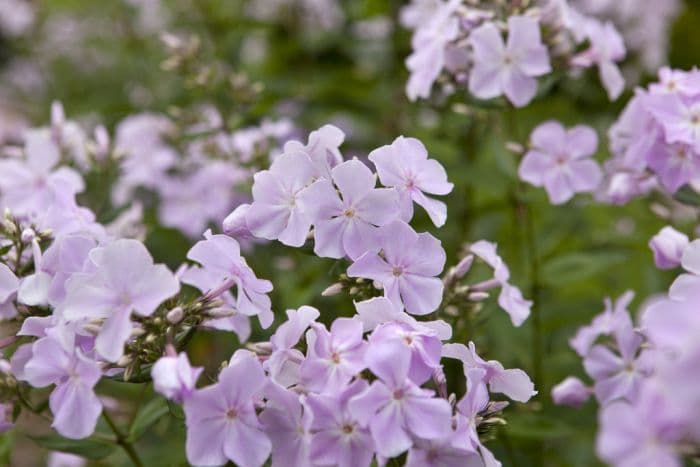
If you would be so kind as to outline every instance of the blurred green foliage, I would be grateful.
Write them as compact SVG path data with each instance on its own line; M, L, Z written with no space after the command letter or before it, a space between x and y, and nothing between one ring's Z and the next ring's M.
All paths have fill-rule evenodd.
M548 395L552 386L569 374L582 375L580 361L566 343L577 328L602 309L603 296L616 297L629 288L638 292L634 305L666 288L673 276L655 270L647 242L665 223L649 210L653 199L640 199L623 206L600 205L584 195L563 206L550 206L543 191L521 186L515 176L517 157L503 149L506 141L525 142L532 128L546 119L558 119L567 124L587 123L597 128L601 141L598 158L607 158L605 131L627 99L610 104L595 79L554 82L545 96L525 109L480 108L466 114L453 111L452 104L467 101L465 93L458 93L448 102L409 102L403 93L407 74L402 60L410 53L410 35L395 24L387 38L379 41L358 37L352 24L381 15L395 19L402 2L395 0L358 0L344 3L348 19L343 29L308 37L293 20L265 24L245 17L241 0L176 0L165 2L171 15L168 30L200 36L205 52L266 85L263 93L241 124L294 109L293 120L299 127L310 130L331 121L350 130L343 154L362 156L402 134L421 138L431 154L445 165L456 190L447 197L449 218L445 228L435 229L421 210L417 212L416 229L429 231L442 240L450 264L457 262L463 243L485 238L496 242L511 269L514 282L523 288L526 297L536 299L544 335L538 382L539 396L527 405L516 404L505 412L508 421L491 445L505 466L597 466L594 453L595 408L592 402L579 411L554 407ZM41 3L41 20L72 14L82 23L108 26L103 33L88 37L79 67L73 60L45 53L38 64L46 84L39 93L17 94L24 110L38 125L47 122L50 100L62 100L70 117L105 122L110 128L131 113L147 110L166 112L174 106L187 106L212 96L186 88L180 78L158 66L166 57L156 34L138 34L134 27L134 10L120 0L56 0ZM323 322L352 312L352 305L346 297L321 298L320 292L337 279L337 264L275 243L256 247L246 255L256 272L276 285L272 296L275 313L307 304L320 308ZM532 317L520 328L513 328L506 314L492 305L483 310L471 333L482 355L535 374ZM138 449L147 465L176 465L184 459L184 433L175 408L154 405L138 434ZM700 63L700 1L689 0L673 30L670 64L684 69ZM197 335L189 350L194 363L207 364L209 379L238 344L229 334L207 332ZM192 242L177 232L156 226L153 218L147 244L157 259L177 267ZM0 45L0 63L26 52L34 37ZM102 391L137 401L141 389L109 381L103 384ZM104 461L110 466L129 462L120 450ZM13 439L11 434L0 441L0 456L4 456ZM89 185L95 196L108 185L99 179ZM697 219L688 219L683 226L690 235ZM538 263L537 284L532 281L532 260ZM528 210L533 226L526 224L522 209ZM172 410L172 417L154 416ZM255 339L266 336L258 329ZM255 58L259 46L265 53Z

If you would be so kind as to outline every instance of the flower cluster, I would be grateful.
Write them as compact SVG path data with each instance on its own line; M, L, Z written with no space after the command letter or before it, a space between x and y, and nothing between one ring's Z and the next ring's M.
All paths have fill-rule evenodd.
M252 203L239 206L223 221L224 235L208 231L187 253L188 262L174 272L154 260L142 241L120 237L96 221L93 212L77 204L76 195L86 187L80 172L117 159L122 169L113 193L124 195L145 183L151 189L167 184L176 155L166 141L169 121L154 115L138 115L119 125L114 145L102 128L92 141L55 106L52 127L28 131L23 148L7 148L0 188L6 215L2 227L4 251L0 265L0 298L2 318L17 323L18 332L1 343L5 347L19 342L9 361L2 361L0 388L3 430L9 429L28 389L52 386L48 402L54 428L66 438L81 439L92 435L106 406L95 390L103 377L131 381L152 380L156 391L184 408L187 431L186 454L194 465L218 465L231 461L242 466L262 466L271 454L273 465L365 465L407 454L407 465L499 465L483 442L490 425L501 423L500 413L509 403L492 399L495 392L525 403L537 392L526 373L479 357L473 344L448 343L454 332L447 318L476 312L491 290L499 287L498 303L518 326L528 317L531 304L511 282L509 271L492 243L480 241L468 246L468 254L440 279L447 258L439 240L428 233L416 233L410 225L416 202L438 227L447 219L446 204L432 197L452 191L444 169L417 139L402 137L368 154L378 173L356 159L345 161L339 148L345 135L331 124L309 134L308 142L288 141L280 154L258 146L263 130L250 130L248 151L270 151L271 166L253 175ZM250 317L256 316L264 329L273 325L270 281L258 278L241 253L238 239L275 239L296 248L310 241L317 256L344 259L348 269L330 289L347 290L351 298L372 297L355 301L355 315L324 324L319 310L306 306L290 311L269 339L236 351L214 385L197 386L203 368L193 367L182 348L193 331L205 328L234 332L242 343L251 336ZM463 283L477 258L490 268L494 277L467 285ZM447 380L442 358L461 360L465 378L462 383ZM210 143L242 141L217 131ZM437 312L443 316L419 320L415 317ZM186 161L190 169L200 160Z
M659 80L644 89L637 89L618 119L609 131L611 158L605 163L605 179L600 195L603 200L619 204L625 203L635 196L643 195L659 185L666 191L673 194L682 186L697 179L700 174L700 70L685 71L662 68L659 72Z
M412 41L413 52L405 61L411 75L406 87L407 96L412 100L429 97L436 81L442 83L444 93L450 94L460 87L467 87L470 93L478 99L491 99L503 95L516 107L526 106L535 96L538 88L538 78L551 73L555 69L572 71L598 66L601 79L611 100L616 99L624 89L624 80L616 64L625 57L626 50L621 36L612 24L585 15L563 0L548 0L539 5L527 1L510 4L499 2L481 2L477 5L461 0L415 0L402 11L403 25L414 30Z
M597 450L602 459L614 466L649 465L680 466L684 456L694 457L700 453L700 441L697 430L697 418L700 405L697 394L697 361L700 350L697 343L698 321L695 310L700 290L700 239L688 243L688 237L667 226L650 243L657 265L664 268L681 266L687 271L676 279L665 296L652 299L639 314L639 323L636 327L627 308L634 295L629 291L615 302L606 299L606 309L588 325L581 328L570 342L572 348L582 357L585 371L593 379L593 387L588 387L577 377L568 377L552 390L555 403L579 407L593 394L600 405Z
M187 367L186 357L165 357L156 365L176 365L179 379L154 370L154 382L167 388L161 392L171 398L183 400L188 431L187 458L194 465L221 465L229 460L241 466L260 466L271 454L273 466L341 465L346 466L369 466L373 459L386 460L408 452L406 465L497 465L493 456L480 440L479 433L495 421L497 415L508 403L490 401L490 393L503 393L514 401L526 402L536 393L528 376L520 369L504 369L498 362L482 360L476 353L473 345L443 344L452 331L448 323L436 321L419 322L398 309L385 297L377 297L356 304L357 315L352 318L337 318L329 328L317 321L321 313L311 306L287 311L287 321L281 324L268 342L254 344L257 354L244 350L237 351L219 375L217 383L191 391L198 370ZM461 399L449 393L440 361L443 357L462 360L468 391Z

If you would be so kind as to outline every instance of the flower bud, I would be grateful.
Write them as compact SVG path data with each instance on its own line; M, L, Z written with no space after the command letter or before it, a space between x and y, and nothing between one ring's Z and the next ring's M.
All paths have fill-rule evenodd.
M689 241L688 237L682 233L667 225L658 232L649 242L649 246L653 252L655 265L660 269L671 269L680 265L683 252Z
M591 389L584 385L584 383L579 379L575 377L568 377L553 388L551 394L555 404L560 405L566 405L574 407L579 407L587 401L591 394Z
M462 279L470 269L473 264L474 260L474 255L470 254L459 261L459 263L454 267L453 272L454 276L458 279Z
M184 312L182 308L178 306L170 310L166 315L166 319L168 322L172 324L176 324L180 322L184 317Z
M343 285L340 283L335 283L325 289L321 294L322 296L327 297L333 296L337 295L341 293L343 289Z
M250 208L250 204L241 204L226 217L223 222L223 230L225 234L240 240L241 239L246 239L253 238L253 235L248 228L246 220L246 214Z
M34 230L30 228L26 228L22 231L21 236L21 241L24 243L30 243L36 236L36 234Z
M476 291L474 292L469 293L468 297L467 297L469 301L477 302L485 300L490 296L488 292Z

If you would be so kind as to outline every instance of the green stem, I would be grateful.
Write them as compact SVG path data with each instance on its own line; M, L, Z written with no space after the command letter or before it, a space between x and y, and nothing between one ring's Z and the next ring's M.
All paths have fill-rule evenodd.
M530 293L529 299L534 302L531 309L532 321L533 357L533 374L535 386L541 391L543 383L542 364L543 356L543 342L542 323L539 302L540 281L539 280L539 261L535 233L535 225L532 213L527 203L522 203L522 211L525 222L526 240L529 257Z
M132 443L128 441L126 436L120 430L112 419L106 409L102 413L105 420L115 435L117 444L121 446L136 467L143 467L144 465L140 459Z

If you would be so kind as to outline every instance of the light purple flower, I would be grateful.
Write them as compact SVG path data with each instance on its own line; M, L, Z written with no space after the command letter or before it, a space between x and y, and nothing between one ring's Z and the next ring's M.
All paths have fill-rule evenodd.
M419 97L425 98L429 97L432 86L444 67L447 57L447 45L456 38L459 32L459 19L454 13L461 2L453 0L443 2L435 2L432 6L436 8L429 13L421 12L420 22L412 40L413 53L406 59L406 65L410 72L410 76L406 86L406 94L411 101L415 101Z
M28 215L35 215L44 211L52 205L54 197L59 193L65 193L72 196L84 189L84 183L80 175L75 171L67 167L56 167L60 159L59 149L51 139L50 134L43 132L34 132L27 135L24 149L25 155L24 160L14 160L10 158L6 158L0 161L0 189L2 193L2 201L4 205L11 208L15 214Z
M648 165L658 176L662 184L667 191L672 194L676 192L681 186L700 177L700 154L696 153L693 148L685 144L678 143L669 145L662 141L657 141L656 145L651 149L648 158Z
M363 427L368 425L378 453L386 457L394 457L407 450L413 444L411 436L427 439L440 439L450 434L452 409L446 400L433 397L433 392L419 387L408 378L411 357L403 345L390 342L374 347L372 352L367 354L366 361L371 371L379 378L364 392L351 399L348 407Z
M505 44L500 32L494 23L487 22L472 32L469 39L474 51L474 65L470 75L469 86L470 92L480 99L490 99L504 94L517 107L521 107L529 103L534 97L537 91L537 81L535 77L545 75L551 71L547 49L541 42L540 29L537 19L523 16L511 16L508 20L508 38Z
M375 449L374 442L367 428L361 425L355 412L349 408L349 403L352 398L366 390L368 384L363 380L356 380L339 392L324 394L311 394L306 397L305 404L313 413L313 421L311 425L313 436L311 443L311 456L316 465L336 465L340 467L365 467L370 465Z
M344 386L356 375L367 367L364 360L367 344L363 339L363 326L361 321L351 318L336 318L331 326L330 332L320 323L311 323L311 331L314 335L309 345L309 351L306 359L301 365L300 370L301 380L304 386L314 392L334 391Z
M279 326L270 339L272 347L272 352L270 356L263 364L271 379L284 387L289 387L300 382L299 368L305 357L299 350L294 348L309 327L321 315L317 309L307 306L303 306L296 310L287 310L287 320Z
M489 393L484 379L487 371L482 368L471 368L465 371L467 382L467 391L463 398L456 404L457 416L456 415L457 427L457 431L463 433L462 440L463 447L469 450L478 451L481 455L484 467L500 467L501 463L497 461L491 452L482 444L477 430L481 415L487 408L489 403Z
M442 350L442 343L435 333L428 329L415 328L406 323L396 322L389 322L378 326L373 332L369 339L370 344L368 352L372 352L373 346L382 345L387 342L395 342L404 346L411 356L409 371L409 378L418 385L425 383L431 376L435 370L440 368L440 362Z
M588 387L578 378L569 376L551 389L551 396L555 404L560 405L565 405L575 407L581 407L590 397L592 390Z
M380 230L380 242L383 258L377 251L369 251L355 261L348 269L347 274L351 277L363 277L378 281L382 284L385 296L400 309L406 308L407 312L418 315L430 314L441 304L444 285L436 276L443 270L446 257L440 241L428 233L417 234L406 222L396 220Z
M178 355L167 355L160 358L153 366L151 370L151 374L155 391L161 394L167 398L176 402L181 403L190 396L195 389L196 383L204 368L199 367L192 367L185 352L182 352Z
M649 242L649 246L653 251L655 265L660 269L671 269L677 267L681 264L681 260L684 250L689 243L688 237L684 234L676 230L670 226L666 226L659 231Z
M29 306L50 304L55 307L59 306L66 297L65 283L73 273L82 272L90 251L97 246L97 242L90 236L78 234L57 237L52 244L42 254L37 245L34 249L34 257L35 273L23 278L18 295L18 301Z
M602 23L594 18L586 18L584 25L585 34L590 44L589 48L572 58L571 64L582 67L598 66L600 78L608 94L609 100L616 100L624 89L624 79L616 63L625 58L626 50L622 37L611 22Z
M375 187L376 180L374 175L366 165L356 160L350 160L338 165L331 170L332 181L325 179L318 180L300 194L300 205L314 225L314 252L321 257L341 258L345 256L355 259L375 246L377 234L376 227L388 224L399 216L399 202L397 190Z
M101 377L101 372L96 362L88 358L78 349L69 352L57 341L47 336L35 342L32 347L32 355L24 369L24 377L33 387L44 387L52 384L56 385L49 399L49 405L54 417L52 425L60 434L68 438L76 439L85 438L94 432L97 420L102 410L102 406L93 389Z
M678 426L665 415L666 404L662 397L652 391L645 392L637 403L631 405L623 401L617 401L603 408L599 417L600 430L597 437L596 448L598 455L606 462L616 467L678 467L683 466L675 445L679 440Z
M614 400L622 398L631 401L636 399L642 380L652 373L648 355L643 352L638 355L643 340L642 336L629 325L623 325L614 330L614 335L619 355L615 353L609 348L603 345L595 345L589 350L584 359L584 367L588 375L595 380L594 392L600 404L604 405Z
M69 320L77 320L85 318L105 320L95 342L97 352L108 361L116 361L123 355L124 345L131 333L132 327L130 319L132 311L144 317L151 315L162 302L179 291L179 282L166 266L159 264L154 266L152 257L143 244L135 240L124 239L116 241L106 246L93 249L89 255L94 271L74 274L66 283L66 298L62 308L65 318Z
M283 153L275 159L269 169L256 173L252 189L253 201L246 215L246 223L251 232L258 237L272 240L276 239L286 245L298 247L304 244L311 225L311 221L308 216L298 204L298 196L305 187L312 182L316 170L308 155L300 152Z
M648 110L657 120L664 130L665 141L670 144L675 143L683 143L693 148L696 153L700 151L700 99L696 98L692 99L684 98L678 94L659 94L646 96L646 106Z
M187 429L186 451L188 461L195 465L223 465L229 460L242 467L258 467L264 464L271 451L271 443L257 417L254 404L261 395L267 381L262 368L254 355L244 350L239 350L233 356L228 366L221 371L218 383L195 391L185 402L184 407Z
M302 153L308 155L314 167L313 178L320 178L331 179L331 169L343 162L343 157L339 149L345 138L343 131L333 125L327 124L309 134L308 142L305 146L301 142L292 140L284 144L284 153Z
M401 219L407 222L413 217L413 201L425 209L434 224L438 227L444 225L447 215L446 204L428 197L424 193L439 195L445 195L451 192L454 184L448 182L445 170L439 162L433 159L428 159L428 154L424 145L417 139L400 136L390 145L386 145L372 151L368 156L375 166L381 182L384 186L393 187L399 191L401 206Z
M236 285L236 310L246 316L258 316L262 325L265 329L271 325L273 318L270 299L267 294L273 289L270 281L257 278L254 273L240 253L240 246L235 239L222 234L212 235L207 231L204 240L197 242L189 251L187 255L188 258L199 263L210 277L210 289L216 288L227 281L231 281L232 285ZM189 281L187 272L183 277L184 282Z
M448 438L444 440L417 440L409 450L405 466L403 467L484 467L484 462L477 452L467 450L461 447L452 446L452 440Z
M534 390L534 385L527 374L522 369L505 369L501 363L494 360L486 361L479 356L476 352L474 342L469 342L469 347L456 343L450 343L443 345L442 354L443 357L458 359L462 362L465 376L467 376L471 368L478 368L484 370L483 382L489 385L491 391L504 394L513 400L520 402L526 402L538 392Z
M259 417L264 429L272 444L272 467L305 467L310 465L311 433L312 415L308 409L302 405L299 394L288 390L270 381L264 391L267 402L265 408Z
M634 293L628 290L613 302L610 298L605 298L604 303L604 311L595 317L589 325L581 327L569 342L570 346L576 351L579 356L585 357L598 337L611 335L615 329L627 326L632 326L632 322L627 308L634 297Z
M496 244L483 240L473 243L470 247L470 252L477 256L489 265L494 271L494 279L501 288L498 299L499 306L508 313L514 326L520 326L528 317L531 311L532 301L524 299L520 289L509 283L510 272L507 266L502 259L497 253L497 248Z
M535 186L544 186L552 204L561 204L571 199L574 194L580 192L590 192L596 189L602 179L602 173L598 164L589 157L595 152L597 145L597 136L594 130L588 126L580 125L567 130L558 121L548 121L538 126L531 135L530 140L532 148L526 153L520 165L518 172L521 179Z
M370 299L355 303L358 318L362 321L364 327L364 331L368 332L373 330L382 324L392 322L407 324L411 328L427 334L433 334L443 341L452 338L452 328L450 324L443 320L425 321L418 321L412 316L397 308L390 300L385 297L375 297Z

